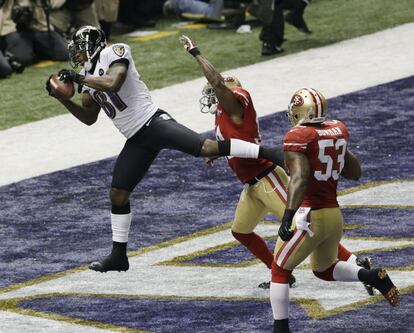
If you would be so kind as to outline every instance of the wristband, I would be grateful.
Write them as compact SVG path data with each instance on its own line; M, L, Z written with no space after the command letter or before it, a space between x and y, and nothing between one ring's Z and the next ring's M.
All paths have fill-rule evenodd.
M201 54L201 53L197 47L195 47L191 49L188 51L193 57L197 57L196 56Z

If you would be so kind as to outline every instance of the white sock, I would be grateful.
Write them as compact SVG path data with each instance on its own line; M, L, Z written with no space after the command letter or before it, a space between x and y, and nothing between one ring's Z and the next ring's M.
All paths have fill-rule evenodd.
M351 263L356 265L356 261L357 257L353 254L351 254L351 255L346 262Z
M271 282L270 289L270 298L273 315L274 320L278 320L287 319L289 314L288 310L289 308L289 287L288 283L275 283Z
M342 261L338 261L334 268L333 272L333 276L334 280L339 281L347 282L360 281L358 278L358 273L361 268L355 264L350 264L352 263Z
M115 214L111 213L112 238L115 242L125 243L128 242L129 228L130 230L131 220L131 213L127 214Z
M237 139L230 139L230 156L242 158L258 158L259 154L259 150L260 146L256 144L241 140Z

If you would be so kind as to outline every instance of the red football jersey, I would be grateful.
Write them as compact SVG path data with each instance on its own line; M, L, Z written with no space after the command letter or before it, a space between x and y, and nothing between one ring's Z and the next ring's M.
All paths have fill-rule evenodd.
M215 130L217 140L242 139L241 140L259 144L261 140L256 112L252 100L248 91L240 87L232 87L231 89L234 93L235 96L244 108L244 116L242 124L235 124L222 108L219 103L215 121ZM259 173L272 166L272 162L264 159L247 159L243 158L227 157L229 165L242 183L245 183L259 174Z
M349 137L348 131L345 125L341 122L336 120L322 122L320 125L297 126L292 128L284 137L284 150L305 153L309 161L310 167L310 177L307 191L302 206L316 208L327 208L338 207L337 196L337 181L345 163L344 157L346 153Z

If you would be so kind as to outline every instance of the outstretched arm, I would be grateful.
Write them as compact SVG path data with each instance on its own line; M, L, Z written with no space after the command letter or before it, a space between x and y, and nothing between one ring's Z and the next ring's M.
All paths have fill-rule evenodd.
M193 55L201 68L204 74L208 81L211 85L214 90L216 95L219 102L223 107L224 111L229 114L236 123L240 123L242 121L244 113L244 109L232 92L225 84L223 77L221 75L207 59L202 55L197 47L193 41L188 37L183 34L180 38L180 40L183 44L186 51Z

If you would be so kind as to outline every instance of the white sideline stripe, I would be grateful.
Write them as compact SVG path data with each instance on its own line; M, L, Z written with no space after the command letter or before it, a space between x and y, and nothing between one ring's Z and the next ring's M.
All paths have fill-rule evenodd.
M109 333L114 331L76 324L50 319L36 317L10 312L0 311L1 324L0 325L0 332L15 333L43 333L41 332L77 333L81 332L86 333Z
M259 116L265 115L286 109L292 93L301 87L311 86L321 91L328 99L333 97L413 75L412 55L414 54L414 43L409 43L414 33L414 23L410 23L370 35L349 40L325 47L313 49L295 54L232 70L232 74L236 75L250 92ZM124 140L105 115L101 115L92 129L80 123L72 115L64 115L5 130L0 132L0 186L36 176L118 155ZM152 95L155 103L170 113L180 122L199 132L213 129L214 119L199 112L199 98L206 79L200 78L153 91ZM56 108L63 107L56 103Z

